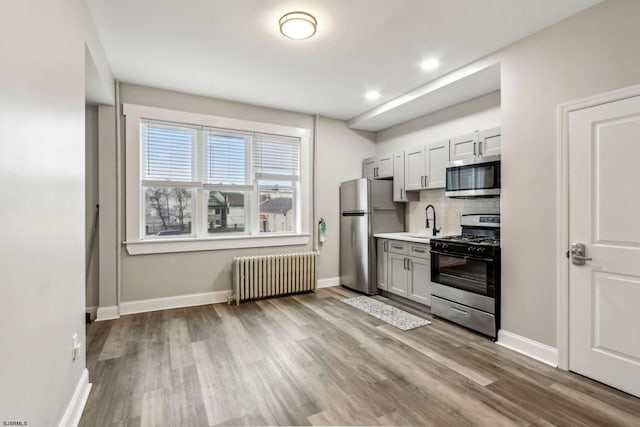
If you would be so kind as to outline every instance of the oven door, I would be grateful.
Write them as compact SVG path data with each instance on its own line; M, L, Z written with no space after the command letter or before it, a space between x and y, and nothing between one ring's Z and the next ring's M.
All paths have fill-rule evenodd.
M491 298L496 298L496 283L498 264L495 259L461 255L431 250L431 281L437 283L468 292Z

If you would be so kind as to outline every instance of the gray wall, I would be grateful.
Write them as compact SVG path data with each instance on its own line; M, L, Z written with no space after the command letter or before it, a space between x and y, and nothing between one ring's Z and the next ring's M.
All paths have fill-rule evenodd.
M4 421L25 421L31 426L53 426L59 424L85 371L85 151L85 44L90 21L85 3L80 0L34 1L7 0L2 3L0 22L2 32L0 78L0 193L6 204L0 211L0 220L4 226L0 251L2 315L0 334L3 350L0 354L0 418ZM73 362L71 339L75 332L83 345L77 359Z
M559 263L567 260L557 258L557 221L558 133L557 108L559 104L638 83L640 66L640 25L640 2L633 0L612 0L600 4L511 46L498 54L502 67L503 188L501 204L503 216L502 227L503 329L552 346L556 346L556 269Z
M125 302L198 293L231 290L231 263L234 256L278 253L313 249L313 241L307 245L275 248L239 249L168 254L139 255L132 256L123 251L122 258L121 301ZM319 279L338 277L337 249L338 223L338 186L341 181L357 177L361 174L361 158L375 154L374 134L355 132L347 128L345 122L321 118L318 133L318 194L319 204L318 215L327 218L330 227L325 244L320 248L319 269ZM314 130L314 116L163 90L121 83L121 102L200 113L299 127ZM317 225L317 217L311 223Z
M99 280L99 235L96 229L94 234L96 206L99 202L98 195L98 109L96 105L87 105L85 108L85 247L87 259L90 255L91 246L93 243L93 250L90 261L88 261L88 271L86 283L86 304L87 308L97 308L98 304ZM92 237L94 240L92 244Z
M373 133L348 129L344 121L322 118L319 122L318 135L318 186L317 190L318 210L318 216L325 218L327 224L326 241L320 246L321 255L319 262L319 279L330 279L335 283L339 278L339 184L344 181L362 177L362 159L375 155L376 146L374 142L375 135Z

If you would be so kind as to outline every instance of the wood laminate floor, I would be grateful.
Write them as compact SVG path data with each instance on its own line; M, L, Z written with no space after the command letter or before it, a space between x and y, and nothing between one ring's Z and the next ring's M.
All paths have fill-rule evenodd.
M310 294L251 302L236 306L221 304L138 314L90 325L87 337L87 364L93 385L80 426L172 426L259 425L402 425L425 426L624 426L640 426L640 399L571 373L558 370L494 344L490 340L437 318L431 325L404 332L339 301L356 294L338 286Z

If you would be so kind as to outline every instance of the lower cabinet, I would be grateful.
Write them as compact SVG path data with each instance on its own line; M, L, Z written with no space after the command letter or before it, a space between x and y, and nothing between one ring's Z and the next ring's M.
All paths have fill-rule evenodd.
M377 239L377 286L379 289L386 290L388 289L387 283L388 271L388 239Z
M389 253L388 276L387 290L392 293L408 298L407 275L407 271L406 266L407 256L395 253Z
M430 259L428 258L408 257L408 269L407 282L408 298L417 302L430 306L431 304L431 294L432 290L430 278Z
M430 306L432 289L430 277L430 268L429 245L392 240L378 239L378 287L392 293L426 305ZM382 259L379 254L383 254ZM386 277L385 281L382 277Z

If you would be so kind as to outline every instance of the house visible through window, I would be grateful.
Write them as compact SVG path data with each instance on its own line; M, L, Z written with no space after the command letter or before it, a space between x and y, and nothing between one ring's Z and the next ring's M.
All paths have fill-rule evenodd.
M300 209L299 197L300 163L300 138L164 122L142 119L140 128L142 165L140 186L141 196L141 238L211 237L229 235L256 235L268 233L298 233Z

